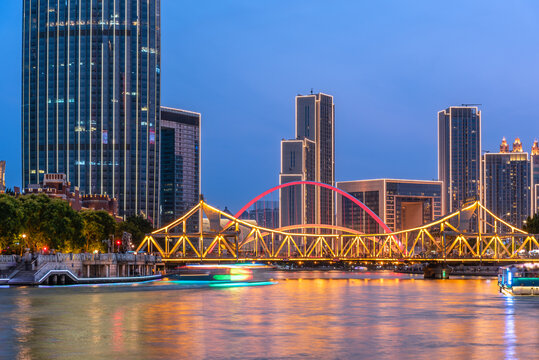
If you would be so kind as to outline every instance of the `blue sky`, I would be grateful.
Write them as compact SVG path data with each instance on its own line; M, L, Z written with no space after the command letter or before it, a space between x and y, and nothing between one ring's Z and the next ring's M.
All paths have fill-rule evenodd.
M281 139L294 137L294 98L296 94L320 91L334 95L336 110L336 180L349 180L381 177L431 179L437 178L437 153L436 112L448 106L480 102L483 115L483 150L497 151L502 135L512 142L517 135L521 137L526 151L539 135L539 1L402 1L236 0L194 1L162 0L162 105L202 112L202 189L207 200L216 206L237 209L253 197L278 183ZM2 58L3 80L0 84L3 130L0 134L0 159L7 159L7 186L20 185L20 86L21 0L0 2L0 11L5 20L0 23L0 33L5 44Z

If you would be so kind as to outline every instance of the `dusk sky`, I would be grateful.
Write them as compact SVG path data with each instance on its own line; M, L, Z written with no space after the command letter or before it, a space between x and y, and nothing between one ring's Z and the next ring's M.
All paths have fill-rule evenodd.
M519 135L527 152L539 132L539 1L341 1L295 0L195 1L161 0L162 105L196 111L202 113L202 191L210 204L235 210L261 192L278 184L281 139L294 137L294 95L320 91L334 96L336 131L336 181L386 177L429 180L437 178L437 111L452 105L479 103L482 111L483 150L497 151L502 135L511 143ZM3 73L0 89L3 127L0 136L0 160L7 160L7 187L21 186L20 116L22 0L2 0L0 9L3 19L0 30L4 44L1 62Z

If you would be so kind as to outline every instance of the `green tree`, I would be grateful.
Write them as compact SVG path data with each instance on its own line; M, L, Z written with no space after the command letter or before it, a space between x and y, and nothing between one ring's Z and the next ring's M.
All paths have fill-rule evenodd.
M116 225L114 218L104 210L95 211L89 210L81 212L84 223L84 228L83 232L85 240L85 250L88 251L96 250L107 251L107 244L102 241L110 239L110 235L114 234Z
M534 234L539 234L539 212L532 217L528 217L528 218L523 226L523 229L529 233Z
M0 194L0 251L14 244L13 241L21 233L23 222L23 212L20 204L17 199L6 194Z
M72 209L67 201L60 199L52 199L45 195L32 195L20 197L24 217L23 228L27 236L27 246L36 251L45 246L63 251L73 251L81 247L83 224L81 215Z
M138 245L143 239L145 235L149 233L153 230L153 226L151 222L147 219L140 215L136 216L131 216L126 219L126 221L119 223L117 227L116 234L118 236L122 236L123 232L127 232L131 234L132 238L133 244Z

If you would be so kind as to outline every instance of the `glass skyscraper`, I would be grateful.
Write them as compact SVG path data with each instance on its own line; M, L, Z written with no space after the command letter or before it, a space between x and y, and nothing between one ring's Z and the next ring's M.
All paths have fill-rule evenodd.
M22 173L23 187L40 182L45 173L65 173L68 180L84 194L105 194L118 199L120 215L144 214L154 221L158 215L159 161L160 51L160 0L145 1L137 0L71 0L53 1L23 0L22 72Z
M480 200L481 190L481 113L477 107L465 106L453 106L438 112L438 169L439 179L442 183L442 204L443 214L450 213L459 209L468 201Z
M301 180L306 181L314 181L335 186L335 121L333 96L321 93L317 94L301 95L296 96L296 137L292 140L282 140L281 145L281 163L280 184ZM280 222L281 226L301 224L326 224L333 225L335 221L334 195L331 190L310 185L301 185L282 189L280 193Z
M200 113L165 107L161 107L161 190L160 206L161 224L166 224L185 214L189 210L197 204L199 200L201 179L200 174L201 165L200 140L200 125L201 117Z

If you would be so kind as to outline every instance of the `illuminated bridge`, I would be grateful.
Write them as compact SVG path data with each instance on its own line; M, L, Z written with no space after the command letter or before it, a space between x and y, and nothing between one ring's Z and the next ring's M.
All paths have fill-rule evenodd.
M436 261L459 262L494 261L505 262L539 261L529 254L539 253L538 237L514 226L499 218L478 201L465 205L462 209L430 223L415 228L393 232L371 210L350 194L329 185L306 181L299 181L280 185L261 194L248 203L235 215L231 215L207 204L202 200L183 216L146 236L136 251L159 252L165 262L242 261L294 261L298 262L317 261L353 261L357 262L400 261ZM269 193L293 185L312 185L330 189L351 200L377 221L385 232L377 234L365 234L352 229L334 225L314 224L305 224L273 229L262 227L252 221L240 219L240 215L255 202Z

